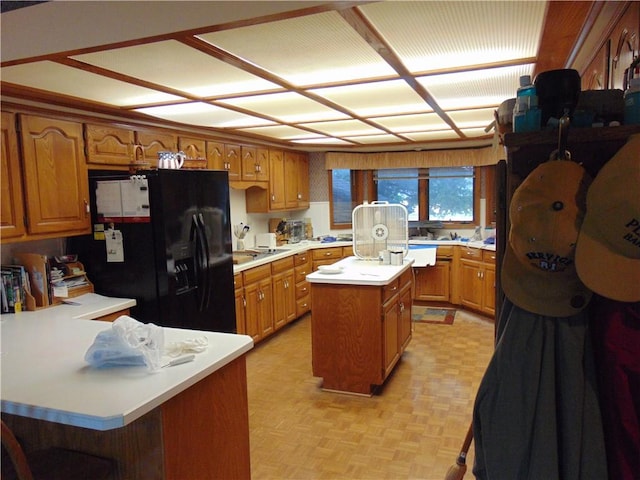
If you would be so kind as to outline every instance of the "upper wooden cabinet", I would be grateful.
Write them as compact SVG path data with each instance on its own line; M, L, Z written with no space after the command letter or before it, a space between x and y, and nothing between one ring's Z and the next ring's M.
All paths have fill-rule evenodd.
M28 220L27 231L28 235L56 236L73 235L90 233L88 178L87 166L85 160L82 124L73 122L28 115L20 115L25 204Z
M261 213L286 210L299 210L309 207L309 169L308 156L304 153L274 150L270 150L269 155L269 181L267 190L255 188L247 190L246 197L247 203L246 207L248 213Z
M178 149L186 155L186 159L182 168L191 169L204 169L208 168L206 140L201 138L188 137L180 136L178 140Z
M86 144L86 162L90 164L129 166L133 161L135 155L133 155L135 135L133 130L108 125L90 124L85 124L84 129Z
M22 184L22 175L15 124L16 120L15 114L2 111L1 124L2 137L0 148L1 154L0 175L1 181L0 212L0 235L3 241L23 236L26 232L24 220L24 208Z
M158 164L158 151L176 151L178 147L178 137L174 134L151 129L135 130L115 126L96 124L85 124L84 128L86 144L86 162L91 165L101 165L127 167L138 165L142 168L156 168Z
M241 146L242 168L242 180L250 182L265 182L269 180L269 150L267 149L245 146Z
M176 151L178 142L177 135L169 133L152 130L140 130L135 132L134 163L148 165L149 168L156 168L158 164L158 153L161 151Z

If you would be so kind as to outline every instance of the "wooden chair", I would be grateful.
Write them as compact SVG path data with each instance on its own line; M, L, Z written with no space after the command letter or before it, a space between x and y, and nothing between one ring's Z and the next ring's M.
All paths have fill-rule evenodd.
M42 479L53 480L107 480L113 478L115 464L112 460L76 451L60 448L49 448L33 452L26 455L21 445L5 422L1 420L1 438L3 450L2 480L38 480Z

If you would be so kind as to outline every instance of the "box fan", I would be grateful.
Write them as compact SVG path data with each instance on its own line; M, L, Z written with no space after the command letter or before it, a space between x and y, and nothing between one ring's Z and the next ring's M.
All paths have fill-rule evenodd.
M354 255L361 259L376 260L380 259L380 252L386 250L403 252L403 258L408 252L408 216L406 208L399 204L390 204L385 201L376 201L357 206L352 213L353 239L353 249Z

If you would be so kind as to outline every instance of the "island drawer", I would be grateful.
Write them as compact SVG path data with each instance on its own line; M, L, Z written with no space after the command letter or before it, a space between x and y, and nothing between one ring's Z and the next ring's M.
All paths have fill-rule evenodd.
M382 288L383 297L382 302L384 304L399 291L399 283L401 279L397 278Z

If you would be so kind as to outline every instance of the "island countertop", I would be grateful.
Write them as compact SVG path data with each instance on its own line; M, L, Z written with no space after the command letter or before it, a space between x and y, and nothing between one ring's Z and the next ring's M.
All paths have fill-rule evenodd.
M206 351L196 354L194 361L151 373L144 367L126 367L103 369L92 368L84 360L85 353L99 332L111 328L113 323L75 318L68 311L74 311L71 304L44 310L4 316L0 324L1 346L1 411L5 413L98 430L109 430L127 425L231 362L251 349L254 344L250 336L179 329L164 327L165 344L205 337L208 343Z
M307 281L311 283L328 284L339 284L360 285L383 286L388 284L399 276L414 263L414 259L409 257L404 258L403 265L382 265L378 260L366 260L351 256L330 265L324 272L321 270L316 271L306 276Z

